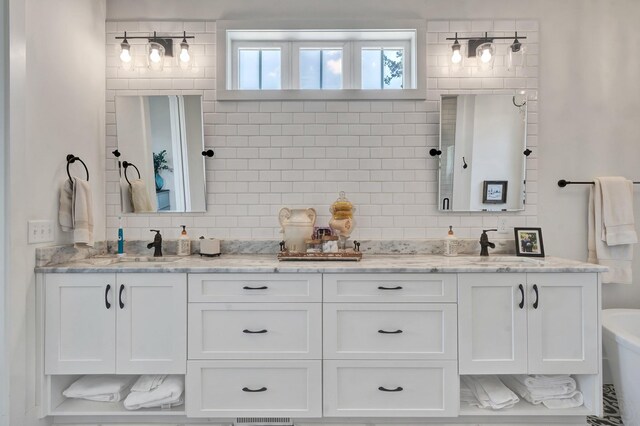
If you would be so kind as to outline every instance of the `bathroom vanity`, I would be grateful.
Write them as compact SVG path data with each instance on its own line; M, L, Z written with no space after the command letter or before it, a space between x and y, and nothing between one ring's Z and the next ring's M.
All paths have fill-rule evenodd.
M119 261L115 258L96 258L37 269L38 282L41 414L72 422L113 418L143 422L165 418L167 423L234 423L239 418L262 418L266 422L289 417L297 424L421 424L445 422L495 424L497 415L512 423L558 422L583 425L586 415L601 414L601 389L600 266L553 258L539 260L511 257L369 256L357 263L323 262L279 262L272 256L240 255L209 259L190 258L160 262ZM460 405L460 376L476 374L561 374L572 374L584 396L584 407L552 410L522 400L512 409L494 411ZM185 375L185 405L168 409L125 410L121 403L101 403L63 398L62 391L82 374L144 374L161 373Z

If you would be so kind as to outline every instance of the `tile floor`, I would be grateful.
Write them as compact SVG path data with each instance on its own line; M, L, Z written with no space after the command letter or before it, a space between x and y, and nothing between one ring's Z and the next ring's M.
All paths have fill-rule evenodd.
M620 415L618 403L614 387L610 384L605 384L603 393L604 409L604 417L588 417L588 425L593 426L616 426L623 425Z

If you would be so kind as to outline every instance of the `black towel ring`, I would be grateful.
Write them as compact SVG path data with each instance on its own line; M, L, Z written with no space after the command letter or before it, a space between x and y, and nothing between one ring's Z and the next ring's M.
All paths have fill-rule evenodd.
M87 167L83 160L82 161L79 157L72 155L74 154L68 154L66 157L67 162L66 171L70 182L73 184L73 180L71 175L69 169L70 164L74 163L76 160L81 162L86 172L86 180L89 181L89 172Z
M124 175L127 182L131 187L131 183L129 180L127 176L127 170L129 166L132 166L137 172L139 180L141 177L139 170L134 164L126 161L123 161L122 166L123 164L124 170Z

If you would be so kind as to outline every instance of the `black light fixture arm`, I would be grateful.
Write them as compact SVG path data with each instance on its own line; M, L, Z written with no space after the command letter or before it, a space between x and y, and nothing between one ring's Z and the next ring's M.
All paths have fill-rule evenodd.
M493 36L489 37L488 32L484 32L484 36L466 37L461 37L457 36L457 32L455 37L447 37L446 40L483 40L487 39L500 40L527 39L527 36L518 36L517 32L515 32L515 36Z
M116 40L135 39L144 39L148 40L159 39L195 39L195 36L187 36L185 31L182 35L175 36L169 35L157 35L155 30L153 36L149 35L139 36L132 36L128 35L122 36L116 36L115 38Z

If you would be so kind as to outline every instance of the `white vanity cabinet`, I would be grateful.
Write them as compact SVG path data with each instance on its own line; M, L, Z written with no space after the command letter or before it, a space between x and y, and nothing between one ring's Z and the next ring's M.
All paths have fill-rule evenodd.
M459 366L460 374L597 374L599 370L598 289L598 278L596 273L484 273L480 274L459 274L458 291Z
M45 274L45 374L150 374L155 373L184 374L186 370L186 274L143 273L129 274L89 273Z

